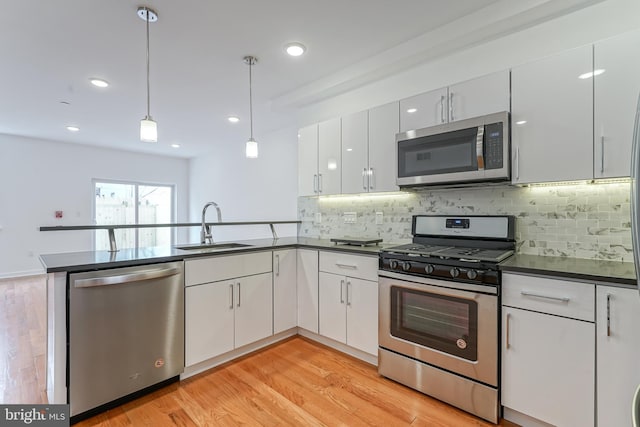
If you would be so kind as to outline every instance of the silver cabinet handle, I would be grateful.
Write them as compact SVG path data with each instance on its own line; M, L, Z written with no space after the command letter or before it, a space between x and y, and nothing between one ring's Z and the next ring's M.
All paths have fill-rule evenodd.
M318 193L321 193L323 191L322 188L322 174L318 174Z
M366 190L367 190L367 185L366 181L367 177L367 170L368 169L364 168L362 174L362 181L363 189Z
M606 305L607 325L607 337L611 337L611 315L610 317L611 311L611 299L612 295L607 293L606 298Z
M110 285L114 285L147 280L158 278L168 277L174 275L179 274L180 270L177 268L162 268L158 269L151 269L125 274L74 280L74 288L92 287Z
M351 283L352 282L348 281L346 283L346 304L347 306L351 306L350 293L349 291L351 287Z
M453 92L449 94L449 121L453 121L455 120L453 112Z
M343 289L345 281L343 280L341 280L340 285L340 303L343 304L344 304L345 300L344 302Z
M335 265L341 268L356 269L358 268L358 266L353 264L347 264L336 262Z
M314 193L318 193L318 175L316 174L314 174L313 183Z
M280 262L280 258L279 254L276 254L275 257L276 261L275 270L276 270L275 272L276 276L279 276L280 270L279 266Z
M547 295L540 294L524 290L522 292L521 290L521 295L526 296L547 299L557 301L564 302L566 303L570 301L570 297L559 297Z
M520 146L516 147L515 157L516 159L515 163L516 169L516 180L519 180L519 161L520 157L519 152L519 147Z
M505 337L505 346L507 350L511 347L510 344L510 324L511 314L507 312L506 317Z
M445 115L444 117L445 109L444 103L445 99L445 96L443 95L442 94L440 102L441 112L441 123L445 123Z
M369 168L369 189L372 190L375 188L375 173L373 168Z
M241 283L239 282L237 282L238 294L238 298L237 307L240 307L241 305Z
M604 166L605 148L604 144L605 142L605 137L603 136L601 136L601 166L600 171L602 175L604 172Z
M230 304L229 309L233 309L234 307L234 285L233 283L229 285L230 291Z

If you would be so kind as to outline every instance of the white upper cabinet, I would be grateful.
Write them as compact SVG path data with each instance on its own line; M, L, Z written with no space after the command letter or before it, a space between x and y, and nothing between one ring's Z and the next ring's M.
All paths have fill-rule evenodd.
M511 73L512 85L512 135L513 159L512 180L513 184L591 179L593 174L593 80L578 77L592 70L592 46L585 46L513 68Z
M400 132L412 130L493 113L510 110L510 74L508 69L442 88L414 96L400 101Z
M400 101L400 132L405 132L409 130L418 129L448 122L447 88L444 88L420 94Z
M397 191L398 187L396 184L396 148L395 137L399 130L399 102L393 102L369 110L369 118L368 122L369 128L369 192L380 192Z
M395 158L395 137L399 130L399 103L396 102L346 116L342 118L342 193L347 194L370 192L395 191L399 189L395 184L396 177Z
M462 120L488 114L510 110L510 75L509 70L501 71L449 86L448 91L448 115L449 121Z
M640 88L640 32L632 32L596 43L594 47L594 83L595 91L594 95L595 119L594 169L593 174L595 178L626 177L630 175L630 161L632 136L637 102Z
M319 123L318 128L318 194L323 195L340 194L341 188L341 118L334 119Z
M360 193L369 191L368 178L369 170L368 159L369 155L368 150L368 111L362 111L357 113L342 117L342 193Z
M318 124L300 129L298 133L298 196L312 196L318 194Z

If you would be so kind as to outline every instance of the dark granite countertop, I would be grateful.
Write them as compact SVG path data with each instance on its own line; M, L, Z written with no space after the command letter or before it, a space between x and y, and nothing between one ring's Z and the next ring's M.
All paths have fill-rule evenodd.
M40 255L40 259L47 273L58 272L78 272L148 264L182 260L193 258L267 250L303 247L368 255L377 255L380 249L391 244L384 244L369 246L357 246L334 243L324 239L285 237L276 240L272 239L258 239L233 242L248 245L243 247L219 249L184 250L169 246L138 248L132 249L122 249L114 253L107 251L94 251L47 254Z
M551 276L578 280L593 283L613 284L628 287L636 287L636 277L634 263L602 260L583 259L573 258L527 255L517 254L500 264L501 271L523 273L542 276Z

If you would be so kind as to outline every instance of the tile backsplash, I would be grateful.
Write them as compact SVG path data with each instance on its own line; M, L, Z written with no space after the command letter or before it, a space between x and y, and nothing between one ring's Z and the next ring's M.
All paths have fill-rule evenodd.
M474 215L508 214L516 216L516 238L519 253L552 256L615 260L632 262L630 211L630 183L606 183L551 186L514 187L510 186L491 186L454 189L418 189L393 193L347 196L323 197L298 197L299 236L304 237L328 238L349 236L362 237L381 237L386 242L401 243L411 239L411 217L415 214ZM351 221L352 213L356 214L355 222L345 222L345 218ZM376 219L380 220L380 212L382 216L382 224L376 224Z

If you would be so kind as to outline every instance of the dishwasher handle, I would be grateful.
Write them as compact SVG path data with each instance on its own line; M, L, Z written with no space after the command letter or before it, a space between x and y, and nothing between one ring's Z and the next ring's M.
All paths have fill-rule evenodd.
M145 270L126 274L120 274L116 275L74 280L74 288L81 288L120 284L140 281L166 277L172 276L181 273L179 268L172 267L170 268L162 268Z

